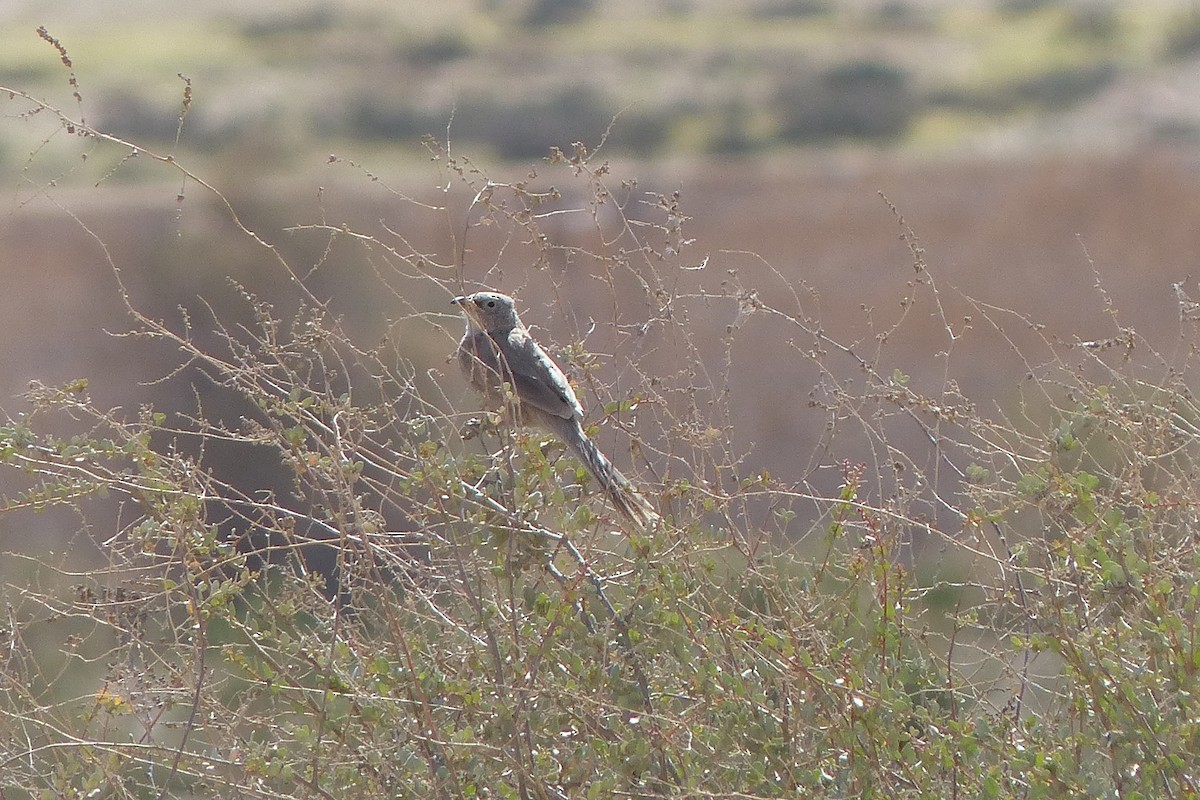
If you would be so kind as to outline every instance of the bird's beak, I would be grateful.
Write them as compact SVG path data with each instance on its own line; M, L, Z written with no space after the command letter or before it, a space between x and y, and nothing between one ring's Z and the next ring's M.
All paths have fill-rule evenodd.
M452 299L451 303L458 306L467 320L473 324L477 324L480 311L477 305L471 301L471 296L459 296Z

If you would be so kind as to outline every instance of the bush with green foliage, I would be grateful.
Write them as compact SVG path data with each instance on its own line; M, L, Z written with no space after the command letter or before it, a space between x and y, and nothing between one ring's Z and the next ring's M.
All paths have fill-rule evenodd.
M6 797L777 797L1195 797L1198 783L1197 515L1200 412L1186 383L1194 348L1174 363L1150 353L1132 330L1069 347L1046 340L1008 414L984 415L947 381L930 392L884 362L882 343L848 344L830 338L799 291L744 285L736 274L704 289L705 261L690 252L682 197L644 192L583 148L553 153L535 175L505 183L430 140L428 151L465 205L472 248L496 240L524 270L526 298L560 292L581 273L612 316L589 316L617 342L650 335L660 356L603 364L582 336L557 353L601 420L637 445L619 457L663 510L664 525L646 533L622 528L577 463L536 431L513 431L473 407L461 408L415 342L413 324L456 338L460 321L434 305L473 281L393 230L359 231L332 222L299 227L333 247L361 248L372 270L371 288L396 302L393 336L363 342L311 287L325 263L296 263L247 227L219 193L218 206L277 278L278 297L241 290L239 306L163 319L129 305L132 340L168 346L197 404L185 413L109 409L90 400L87 381L30 390L23 411L0 423L5 516L72 509L82 538L103 541L107 563L66 575L49 554L24 557L3 588L0 790ZM826 446L803 475L746 473L734 442L725 354L704 351L698 321L714 306L736 314L728 338L753 317L774 319L791 331L794 355L819 371L808 406L827 422ZM286 495L223 479L208 462L216 447L271 456L290 483ZM942 306L916 238L901 222L915 274L905 305ZM976 321L944 321L949 346L968 324L1006 336L1001 311L980 302ZM95 146L127 153L132 145L60 114L58 124ZM553 226L567 210L590 222L586 246L565 243ZM240 398L240 414L207 414L203 386ZM143 151L142 157L197 183L173 157ZM1179 288L1182 326L1194 338L1195 304ZM8 102L57 113L18 91ZM332 569L315 571L312 553L332 553Z

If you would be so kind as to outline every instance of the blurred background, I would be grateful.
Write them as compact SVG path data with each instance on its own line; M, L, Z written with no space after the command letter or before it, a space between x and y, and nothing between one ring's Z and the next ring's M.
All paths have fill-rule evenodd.
M478 235L463 249L470 197L447 200L446 149L499 180L518 180L542 169L549 149L582 142L646 195L680 193L688 247L681 282L714 291L729 279L770 299L795 289L826 331L846 341L869 341L908 317L889 340L883 375L895 367L934 394L951 385L982 405L1002 408L1036 356L1012 346L1039 323L1031 343L1101 341L1132 325L1166 352L1180 341L1176 283L1194 288L1200 231L1200 5L1190 0L1132 2L1015 0L344 0L333 2L98 0L6 0L0 7L0 86L39 98L71 117L182 164L229 199L242 221L297 265L339 264L314 276L314 286L367 342L395 336L403 356L422 369L442 370L461 325L446 309L447 288L431 281L395 295L372 289L370 255L327 247L328 239L289 232L296 225L322 224L400 233L414 248L461 270L466 281L518 292L549 340L565 347L605 305L587 280L556 282L553 295L520 250ZM143 402L186 407L190 389L153 382L178 361L173 351L111 336L130 325L111 266L116 266L134 304L150 316L169 317L201 296L217 308L236 299L230 274L269 298L280 277L267 253L234 229L220 202L169 167L125 147L74 136L21 98L0 95L0 257L6 288L0 297L0 408L17 415L28 380L56 383L87 376L98 405L133 409ZM786 331L719 307L692 317L700 355L728 361L744 469L787 475L818 446L824 419L803 409L810 381ZM917 245L938 287L939 305L907 306ZM569 242L577 234L566 221L554 234ZM998 309L986 334L980 309ZM946 355L950 328L964 335ZM444 156L433 164L425 135ZM551 299L574 311L558 316Z

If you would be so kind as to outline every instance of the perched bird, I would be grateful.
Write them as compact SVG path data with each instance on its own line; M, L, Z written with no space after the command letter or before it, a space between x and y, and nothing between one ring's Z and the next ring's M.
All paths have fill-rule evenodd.
M650 502L643 497L587 436L582 426L583 410L563 371L534 340L519 318L512 297L495 292L479 292L453 299L466 316L466 331L456 352L462 371L474 388L492 405L504 404L503 384L508 383L517 400L513 409L516 424L543 428L551 432L568 445L583 462L620 513L642 528L648 528L660 519Z

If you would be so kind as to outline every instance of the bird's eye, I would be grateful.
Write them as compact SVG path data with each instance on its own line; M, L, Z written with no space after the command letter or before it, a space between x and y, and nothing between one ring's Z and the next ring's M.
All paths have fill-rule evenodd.
M493 300L489 301L488 301L487 305L491 308L493 308L496 306L496 302Z

